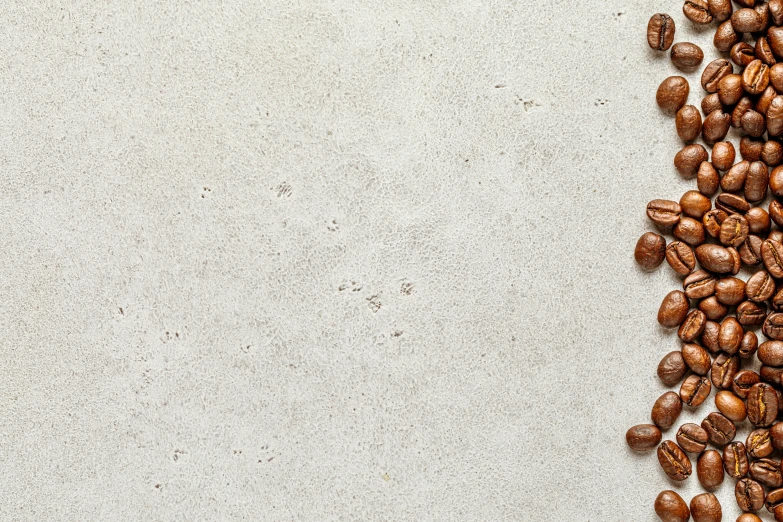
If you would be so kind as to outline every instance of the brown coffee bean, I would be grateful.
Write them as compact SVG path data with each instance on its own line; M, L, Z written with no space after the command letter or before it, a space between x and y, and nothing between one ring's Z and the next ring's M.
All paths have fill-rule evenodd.
M767 111L766 120L767 130L770 137L780 136L783 132L783 96L776 96L771 102Z
M697 270L686 277L683 282L683 289L686 297L693 299L701 299L714 294L717 281L716 277L705 270Z
M726 352L727 354L732 355L738 352L744 333L744 329L737 319L733 317L728 317L722 321L719 333L719 345L722 351Z
M716 394L715 401L716 406L720 412L730 420L737 423L744 421L747 415L746 407L744 401L735 395L731 391L725 390L721 390Z
M770 174L769 184L770 190L774 196L783 196L783 166L774 168Z
M759 346L758 338L754 332L750 331L746 331L743 336L741 344L738 353L742 359L748 359L754 356Z
M749 467L748 455L745 446L742 442L735 441L729 443L724 449L722 462L726 473L735 480L739 480L747 475ZM697 464L697 472L698 470L698 462Z
M682 410L682 401L677 393L670 391L660 396L654 404L651 413L651 417L655 425L664 430L674 425Z
M662 302L658 312L658 321L662 326L669 327L679 326L684 320L687 315L689 307L689 302L683 291L675 290L666 295Z
M686 71L690 71L696 68L702 63L704 56L703 51L695 44L687 42L679 42L672 46L670 55L673 65L679 69Z
M761 427L770 426L776 418L778 413L778 398L774 389L769 384L763 383L758 383L751 388L746 399L748 419L754 426Z
M737 372L732 380L731 388L734 393L743 400L746 399L751 387L760 382L760 378L758 374L750 370L742 370Z
M736 154L734 146L731 142L722 141L714 144L712 150L712 165L716 170L724 171L730 168L734 162Z
M692 246L696 246L702 244L705 239L705 233L704 228L700 221L686 216L682 216L679 221L674 227L672 231L673 235L679 240L684 242Z
M682 213L686 215L700 220L711 208L711 200L699 192L694 190L691 190L684 193L679 203Z
M711 145L724 139L728 133L731 123L731 115L720 111L712 111L704 120L702 126L702 137L707 144ZM693 170L693 175L695 175L698 169L698 164Z
M761 238L750 233L746 241L738 250L742 262L749 266L754 266L759 264L762 262L761 253L761 246L762 242Z
M654 506L655 512L662 522L687 522L690 518L690 511L688 506L679 494L670 490L660 492L655 501Z
M714 60L707 65L702 73L701 80L702 87L709 93L717 93L718 91L720 81L726 76L733 74L733 66L730 61L722 58ZM713 111L705 111L706 115Z
M766 500L765 504L768 510L772 512L783 503L783 489L776 489L768 492L766 496Z
M662 228L672 227L679 222L681 215L681 207L674 201L660 199L656 199L649 202L647 206L646 212L649 219Z
M711 370L711 380L717 389L730 389L733 383L733 380L740 368L739 356L720 353L713 362ZM686 402L685 398L681 399ZM682 389L681 396L682 398Z
M783 507L777 507L773 512L774 518L776 522L783 522Z
M750 477L765 486L772 488L779 488L783 483L783 475L780 468L780 462L767 458L763 458L750 463L749 472Z
M768 239L762 242L761 253L764 264L768 272L775 278L783 278L783 244L776 241ZM697 260L698 258L698 251L697 253Z
M772 200L769 205L769 215L772 221L779 226L783 226L783 206L780 202L776 200Z
M771 67L773 65L776 63L776 60L766 37L762 36L757 39L754 50L755 56L765 64Z
M730 19L720 24L713 37L713 43L716 49L722 52L729 52L733 45L740 41L741 36L735 32Z
M754 110L749 110L742 115L740 128L752 137L761 137L766 131L765 120L763 114Z
M719 82L718 87L718 92L720 100L723 105L733 105L739 102L745 92L742 86L742 77L736 73L724 76ZM673 91L676 84L667 87L664 91L666 93ZM682 89L674 92L681 93ZM680 99L673 96L674 99Z
M783 287L780 287L773 297L771 302L773 310L779 311L783 310Z
M653 50L664 51L669 49L673 42L675 31L675 24L673 19L668 15L659 13L652 16L648 22L647 33L647 38L648 44Z
M759 373L761 381L778 386L783 385L783 368L779 368L767 366L761 366Z
M750 234L766 234L769 230L771 226L771 221L768 213L763 208L757 207L752 207L744 216L748 223Z
M754 110L766 117L768 110L771 105L772 100L778 95L774 88L769 84L766 89L759 95L758 94L757 100L754 106Z
M719 238L722 244L726 246L738 247L742 245L748 237L749 231L749 226L747 220L742 216L738 214L732 214L722 223Z
M769 172L766 164L760 161L755 161L750 164L745 183L744 192L746 201L754 202L761 201L766 197L769 178Z
M689 92L689 85L686 79L681 76L672 76L665 79L658 88L656 95L656 101L658 105L665 113L673 115L686 104L687 99Z
M746 67L742 75L742 85L745 91L752 95L757 95L764 91L767 87L769 83L769 66L760 60L756 59L749 63Z
M681 401L689 406L697 407L703 403L709 395L711 388L710 380L703 376L691 375L682 383L680 390Z
M774 294L775 288L775 283L771 275L766 270L760 270L749 278L745 288L746 294L749 300L759 303L765 302L767 300Z
M673 268L675 272L682 276L689 274L695 267L696 261L695 256L691 247L684 243L679 241L674 241L667 246L665 254L668 264Z
M634 252L634 257L637 263L644 269L651 270L658 267L664 260L666 249L665 239L661 236L651 232L647 232L641 236L637 242Z
M776 58L783 58L783 28L779 27L771 27L767 32L766 36L771 49Z
M782 163L783 163L783 145L777 141L769 140L764 143L761 155L761 160L770 167L774 167Z
M736 273L734 270L739 260L739 254L735 257L729 249L717 245L709 244L699 245L695 250L695 254L698 261L705 269L715 273ZM783 271L783 264L780 269Z
M649 451L657 447L661 440L662 436L660 429L654 425L650 424L640 424L629 429L626 434L626 440L629 447L635 451Z
M657 455L660 464L664 471L672 480L681 481L687 479L692 472L692 468L690 460L683 450L673 442L669 440L665 440L658 446Z
M719 302L726 305L733 306L738 304L744 300L745 294L746 283L740 279L733 277L726 277L718 280L715 287L715 295Z
M699 310L692 310L686 317L685 321L681 325L678 330L678 335L680 339L687 343L690 343L698 339L703 332L707 321L706 315ZM705 374L709 369L711 362L707 354L707 368L703 374ZM698 347L702 350L704 348Z
M735 106L731 112L731 125L735 128L740 128L742 118L746 112L754 109L754 104L750 97L744 95Z
M740 140L740 144L739 148L742 159L749 161L756 161L760 160L764 144L764 140L760 138L756 138L749 136L743 136Z
M720 180L719 174L715 168L711 163L704 161L700 166L697 172L697 187L699 191L706 196L711 197L716 193L719 186Z
M701 338L702 345L714 354L716 354L720 352L718 341L720 326L719 324L713 320L708 320L703 331Z
M761 344L758 349L758 358L763 364L771 366L783 366L783 341L775 340L769 340L771 341L766 341Z
M727 192L738 192L743 189L751 163L747 160L743 160L732 166L726 173L721 180L720 185L722 189Z
M763 522L761 518L756 515L752 513L743 513L737 518L736 522ZM763 506L763 497L761 506ZM763 487L761 491L763 493ZM752 480L751 478L747 480ZM762 487L759 485L760 489Z
M754 46L741 41L732 46L729 54L732 61L741 67L744 67L756 59Z
M776 229L770 231L767 237L767 239L779 242L783 245L783 231Z
M712 209L703 216L702 223L706 231L711 237L718 238L720 234L720 229L723 222L728 218L728 214L724 211L720 209Z
M701 102L701 109L704 114L708 114L716 110L724 110L717 92L714 93L706 95Z
M698 480L704 488L710 489L718 486L724 481L724 474L723 461L719 452L712 450L706 450L698 456L696 468Z
M743 214L751 208L750 204L741 196L733 194L720 194L716 199L715 204L716 208L723 210L729 214Z
M691 516L694 522L721 522L722 518L722 511L721 506L716 496L711 493L704 493L694 496L690 503Z
M698 309L703 312L710 321L720 321L728 314L728 308L717 300L716 296L710 296L699 302ZM705 325L705 331L707 326ZM720 349L718 346L718 352Z
M769 430L769 434L771 443L774 449L783 450L783 423L775 423Z
M697 424L688 423L680 426L676 435L676 439L678 444L684 451L692 453L700 453L705 449L709 439L706 431Z
M693 22L699 24L708 24L713 21L713 16L709 10L708 3L704 0L685 0L683 7L683 12L686 17Z
M683 176L690 179L696 175L702 162L708 161L708 153L702 145L698 144L687 145L676 154L674 158L674 165L677 171ZM713 125L720 123L717 119Z
M730 20L733 28L736 33L744 33L757 32L763 30L763 23L762 18L755 10L744 8L738 10L733 13Z
M783 0L770 0L768 3L769 10L773 25L783 25Z
M753 431L749 434L746 440L746 451L753 459L764 458L771 454L774 450L771 440L769 430L762 428Z
M766 318L766 305L763 303L758 303L746 301L737 306L736 314L738 321L744 326L760 326Z
M665 355L658 364L657 371L657 375L664 385L669 386L673 386L681 381L687 372L688 368L684 360L680 351L672 351Z
M765 494L763 487L757 482L749 478L743 478L736 483L735 488L735 496L738 506L744 511L756 511L760 509L764 506ZM737 522L750 522L750 520L740 520L746 514L737 519Z
M776 312L768 315L763 324L762 331L767 338L775 340L783 340L783 313Z
M708 0L708 4L710 12L713 16L714 21L723 22L730 18L733 10L730 0Z
M701 426L707 433L711 443L717 446L723 446L732 441L736 433L736 426L730 420L720 413L712 412L702 421Z
M701 114L695 106L691 105L686 105L677 111L675 123L678 136L684 141L692 141L698 138L701 133L702 127L702 119Z
M711 367L712 361L707 351L696 343L685 343L682 348L683 359L690 369L697 375L706 375L709 371Z
M783 92L783 64L774 64L770 69L770 82L777 92Z

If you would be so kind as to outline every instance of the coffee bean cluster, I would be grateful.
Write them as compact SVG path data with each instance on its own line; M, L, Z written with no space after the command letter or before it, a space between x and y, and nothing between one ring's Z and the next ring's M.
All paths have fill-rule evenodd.
M635 261L646 270L654 270L665 261L682 279L682 286L664 296L656 317L661 326L676 329L682 349L665 354L657 369L659 379L674 390L662 394L651 408L651 424L634 425L626 434L627 443L634 451L655 451L662 470L674 481L686 481L693 473L706 491L686 503L675 491L661 491L654 503L655 511L664 522L686 521L709 522L722 520L722 507L712 490L722 484L726 475L735 481L735 500L744 513L737 522L761 520L753 513L765 508L783 522L783 421L783 339L783 0L685 0L681 11L690 24L716 24L712 45L724 56L705 65L701 74L702 99L698 105L688 103L692 88L682 75L665 78L657 88L656 101L661 110L674 118L674 129L684 145L674 156L674 167L680 175L697 183L678 200L654 199L647 204L646 214L655 229L641 235L634 251ZM646 37L652 50L669 53L673 66L683 71L694 72L704 62L704 51L692 42L675 42L676 26L673 16L655 13L649 20ZM683 408L696 409L712 397L715 411L708 412L700 424L677 422ZM748 437L737 437L738 428L752 427ZM731 130L740 138L738 148L727 138ZM662 432L672 430L665 441Z

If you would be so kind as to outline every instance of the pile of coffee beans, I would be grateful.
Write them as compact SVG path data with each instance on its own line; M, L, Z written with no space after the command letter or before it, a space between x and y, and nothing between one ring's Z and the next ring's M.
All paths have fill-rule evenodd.
M655 199L649 202L645 211L655 230L642 234L634 251L635 261L646 270L654 270L665 261L682 279L682 286L663 297L657 317L662 326L675 329L682 342L681 349L665 354L656 371L662 383L675 389L665 393L652 405L651 423L634 426L625 434L628 446L638 452L656 451L659 465L672 481L687 481L696 470L696 479L707 491L686 502L673 490L662 491L654 501L655 512L665 522L686 521L709 522L722 520L721 502L709 491L721 485L727 475L736 482L734 499L744 513L737 522L761 521L755 513L765 508L779 521L783 521L783 423L777 420L783 412L783 181L783 0L684 0L682 23L716 24L712 45L724 56L707 63L701 74L702 97L699 105L688 104L692 88L683 76L666 77L659 85L655 100L662 111L674 117L674 129L685 145L672 160L679 175L696 181L696 189L685 192L678 201ZM702 65L705 53L693 42L676 42L675 18L667 14L654 14L649 21L646 35L649 46L657 52L669 52L673 66L691 73ZM676 424L684 407L692 411L704 404L715 404L700 423ZM727 137L731 131L739 138L738 153ZM753 430L745 438L737 432L746 428Z

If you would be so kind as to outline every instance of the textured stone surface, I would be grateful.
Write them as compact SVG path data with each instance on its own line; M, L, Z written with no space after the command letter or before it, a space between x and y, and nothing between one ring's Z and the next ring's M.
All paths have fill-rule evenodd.
M660 299L679 282L666 265L650 275L633 263L634 242L649 227L643 209L650 198L676 199L696 182L680 180L671 163L680 145L673 124L653 103L657 84L675 69L645 44L645 26L652 12L670 12L678 24L677 42L690 33L679 2L472 1L308 2L75 2L10 2L3 7L0 139L0 294L0 519L18 521L262 520L266 521L655 520L652 503L660 489L675 488L687 501L700 490L694 479L675 487L659 469L654 455L635 456L624 446L626 428L649 420L650 405L664 389L655 378L656 362L679 343L654 320ZM736 516L730 480L718 492L728 519ZM693 36L712 60L710 33ZM701 91L694 73L690 103L698 104Z

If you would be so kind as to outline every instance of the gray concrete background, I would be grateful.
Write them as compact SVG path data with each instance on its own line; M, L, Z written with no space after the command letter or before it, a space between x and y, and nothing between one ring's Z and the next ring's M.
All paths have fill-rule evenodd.
M655 197L676 199L696 183L679 179L671 162L680 145L672 123L654 104L655 88L673 69L666 56L648 50L644 36L648 17L659 10L675 16L678 41L693 40L712 58L711 33L695 34L681 13L681 2L599 1L333 1L79 2L4 2L0 35L0 253L0 519L14 521L446 521L652 521L655 494L669 485L654 456L632 456L623 442L627 427L648 420L650 406L663 389L654 376L658 359L677 345L675 334L659 328L654 317L661 298L680 283L665 266L651 275L638 271L631 257L636 238L647 229L644 204ZM737 515L729 480L720 493L728 520ZM699 490L694 478L680 489L687 499ZM701 98L697 74L692 74L692 103Z

